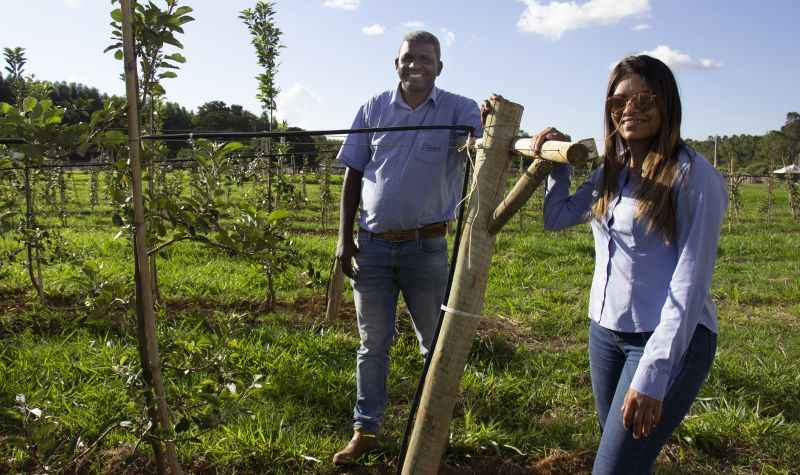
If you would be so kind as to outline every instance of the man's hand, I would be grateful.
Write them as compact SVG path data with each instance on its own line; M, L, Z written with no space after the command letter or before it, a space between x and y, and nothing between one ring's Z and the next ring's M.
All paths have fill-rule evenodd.
M351 279L355 280L355 273L353 267L353 259L358 252L358 248L351 236L350 238L341 239L337 242L336 257L339 261L342 268L343 274Z
M564 134L553 127L549 127L536 134L531 142L531 150L534 156L540 156L542 146L547 141L558 141L571 142L571 139L569 135Z
M622 408L623 424L626 430L631 430L634 438L637 439L649 436L653 428L660 422L662 413L662 401L657 400L650 397L631 388L628 388Z
M485 126L488 115L493 112L493 109L490 101L501 100L504 98L500 95L496 94L492 94L492 96L488 99L483 101L480 106L481 122L482 126Z

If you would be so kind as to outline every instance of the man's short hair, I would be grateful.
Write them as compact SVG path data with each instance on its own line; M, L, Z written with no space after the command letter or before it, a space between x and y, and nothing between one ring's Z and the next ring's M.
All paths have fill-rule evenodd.
M407 33L403 38L401 45L406 42L415 42L429 44L433 45L437 58L437 60L441 60L441 50L440 43L437 37L433 34L427 31L418 30Z

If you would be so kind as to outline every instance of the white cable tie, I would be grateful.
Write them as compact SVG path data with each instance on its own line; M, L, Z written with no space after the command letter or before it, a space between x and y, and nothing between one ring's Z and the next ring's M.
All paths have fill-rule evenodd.
M477 319L485 318L484 316L470 313L455 309L453 309L443 304L439 307L446 312L460 317L474 318Z

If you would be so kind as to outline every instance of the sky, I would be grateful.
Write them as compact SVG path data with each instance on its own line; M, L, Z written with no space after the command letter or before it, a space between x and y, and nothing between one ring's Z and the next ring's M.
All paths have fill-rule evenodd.
M683 137L696 139L741 133L760 134L781 127L787 112L800 110L800 52L797 47L800 0L497 0L490 2L478 0L276 0L277 23L283 34L277 81L281 90L277 114L291 125L312 129L348 129L359 106L373 95L398 85L393 63L404 33L421 28L435 33L441 41L444 69L436 83L438 87L481 101L495 92L525 107L521 127L532 133L552 124L575 138L603 137L602 111L611 66L626 55L646 52L667 62L677 76L683 104ZM0 32L0 47L26 47L28 72L43 80L79 82L111 94L123 94L122 63L103 51L110 42L110 0L0 0L3 22ZM182 53L187 59L175 79L164 80L168 99L193 110L209 100L241 105L257 114L261 109L256 94L258 67L248 31L238 17L240 10L255 6L255 0L180 0L179 4L192 6L196 20L185 25Z

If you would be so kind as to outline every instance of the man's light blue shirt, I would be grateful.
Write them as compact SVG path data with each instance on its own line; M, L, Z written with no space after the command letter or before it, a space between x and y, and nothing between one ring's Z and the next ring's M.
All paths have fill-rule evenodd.
M603 327L622 332L653 332L647 343L631 385L635 390L662 401L698 325L702 325L717 334L716 308L709 294L721 226L727 206L727 194L723 177L702 156L683 145L678 156L681 173L675 188L676 230L672 244L667 245L657 232L646 232L646 221L637 218L635 191L638 184L626 165L619 175L619 193L611 202L605 220L591 219L591 207L598 197L603 171L601 167L570 197L569 166L555 167L550 176L544 206L545 228L556 230L590 220L595 243L595 266L589 305L589 317Z
M449 130L419 130L354 134L348 135L337 156L345 165L363 173L360 204L360 227L371 232L415 229L429 224L453 219L460 195L465 167L465 154L458 151L457 140L464 132ZM407 105L398 89L386 91L372 98L360 108L351 128L376 128L402 126L460 125L472 126L478 138L481 134L480 111L475 101L434 87L426 100L415 109Z

